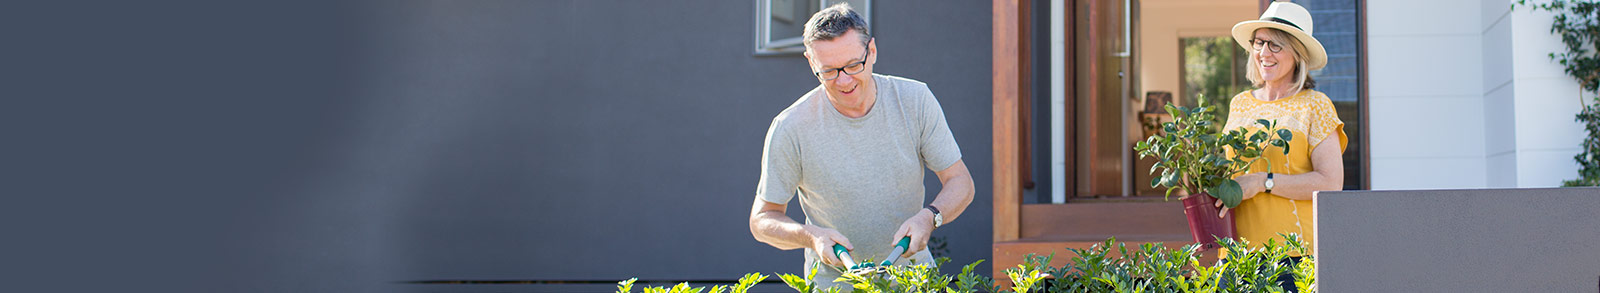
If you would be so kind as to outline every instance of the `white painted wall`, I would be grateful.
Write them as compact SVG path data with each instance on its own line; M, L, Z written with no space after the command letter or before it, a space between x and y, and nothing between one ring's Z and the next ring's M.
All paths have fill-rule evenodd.
M1483 32L1481 45L1484 52L1482 59L1484 71L1482 87L1483 91L1484 125L1485 138L1494 138L1484 140L1486 161L1484 182L1487 187L1506 188L1516 187L1516 160L1512 152L1515 148L1515 132L1513 128L1515 119L1513 100L1516 84L1513 83L1512 34L1509 18L1509 6L1502 0L1481 0L1480 26Z
M1368 37L1369 110L1372 189L1485 188L1484 128L1483 77L1483 45L1480 7L1476 5L1460 5L1459 1L1434 0L1430 1L1367 1Z
M1372 189L1423 189L1505 187L1549 187L1576 176L1576 164L1571 161L1584 132L1572 117L1581 108L1576 84L1561 71L1546 55L1560 48L1559 39L1548 33L1550 16L1522 9L1511 11L1507 0L1484 0L1474 5L1462 5L1460 1L1433 0L1425 1L1367 1Z

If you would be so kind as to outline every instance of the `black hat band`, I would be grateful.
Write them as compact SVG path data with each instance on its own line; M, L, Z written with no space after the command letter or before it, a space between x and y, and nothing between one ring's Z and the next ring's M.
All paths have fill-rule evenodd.
M1285 24L1300 30L1304 31L1304 29L1293 23L1285 19L1277 17L1271 17L1269 20L1280 23Z

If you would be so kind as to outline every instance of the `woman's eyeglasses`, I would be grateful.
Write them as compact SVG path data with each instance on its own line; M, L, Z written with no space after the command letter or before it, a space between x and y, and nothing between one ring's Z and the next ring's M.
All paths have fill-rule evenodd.
M1282 49L1283 46L1277 42L1268 40L1260 39L1253 39L1251 43L1253 47L1253 49L1259 51L1266 47L1269 50L1274 53L1279 53Z

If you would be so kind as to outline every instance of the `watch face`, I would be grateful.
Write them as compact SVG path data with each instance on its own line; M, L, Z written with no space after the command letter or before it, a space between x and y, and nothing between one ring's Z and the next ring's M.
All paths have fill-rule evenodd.
M1268 189L1270 189L1274 187L1274 183L1273 180L1269 179L1265 181L1265 187Z

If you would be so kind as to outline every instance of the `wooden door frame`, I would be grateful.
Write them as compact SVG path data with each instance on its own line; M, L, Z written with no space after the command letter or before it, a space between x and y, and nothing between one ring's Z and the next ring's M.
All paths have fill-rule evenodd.
M1026 8L1029 0L993 0L993 35L992 66L993 108L992 113L993 127L992 138L993 164L994 227L993 232L994 242L1015 240L1019 237L1021 197L1022 193L1021 152L1023 143L1019 116L1021 90L1027 87L1023 79L1022 65L1028 63L1028 56L1021 55L1022 40L1028 38L1021 29L1024 25L1022 15L1030 11Z

